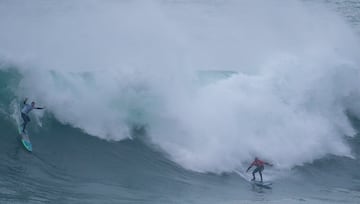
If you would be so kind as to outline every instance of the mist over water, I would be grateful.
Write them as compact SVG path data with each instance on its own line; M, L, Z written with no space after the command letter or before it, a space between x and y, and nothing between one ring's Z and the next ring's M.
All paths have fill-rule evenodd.
M20 98L27 96L47 106L47 110L61 122L79 128L90 135L109 140L123 140L132 137L131 131L134 126L145 126L148 139L183 167L195 171L220 173L244 168L243 164L257 156L273 162L279 169L286 169L332 154L352 157L351 152L343 137L355 135L346 115L346 110L360 117L359 93L359 46L358 37L344 19L325 5L306 1L176 1L75 1L67 2L34 0L25 2L19 1L0 1L0 56L2 62L16 66L23 77L15 93ZM201 75L208 74L203 70L233 71L237 74L207 83L201 83Z

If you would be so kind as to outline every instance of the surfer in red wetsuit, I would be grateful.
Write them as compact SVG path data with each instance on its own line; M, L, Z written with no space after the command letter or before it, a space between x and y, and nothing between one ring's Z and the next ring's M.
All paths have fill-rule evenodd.
M266 165L273 166L273 165L267 162L265 162L261 160L259 160L256 156L255 159L251 164L246 171L247 172L249 171L252 166L256 166L256 167L252 173L253 177L251 181L254 181L255 179L255 173L259 172L261 180L261 182L263 182L262 173L263 169L264 171L264 166Z

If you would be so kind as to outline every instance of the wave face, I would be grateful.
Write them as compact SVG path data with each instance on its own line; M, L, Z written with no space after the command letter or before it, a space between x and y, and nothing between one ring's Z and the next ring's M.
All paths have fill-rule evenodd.
M358 202L359 173L355 172L359 165L359 143L357 133L360 127L360 91L358 15L352 10L358 3L338 0L335 4L324 1L263 1L257 0L229 1L87 1L77 0L69 2L4 0L0 2L0 26L4 32L0 32L0 125L4 136L1 148L2 157L0 199L7 202L116 203L120 201L138 203L162 203L177 202L212 203L244 201L285 203L310 202ZM248 194L249 189L242 173L256 155L275 164L275 168L265 170L265 177L278 182L271 195ZM19 103L25 96L48 108L44 111L32 111L29 130L34 149L34 154L27 154L16 139L16 121Z

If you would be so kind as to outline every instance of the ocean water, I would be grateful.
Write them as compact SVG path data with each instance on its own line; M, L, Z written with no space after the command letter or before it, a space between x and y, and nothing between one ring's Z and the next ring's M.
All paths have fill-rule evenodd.
M360 1L354 0L242 0L159 0L143 1L87 0L59 1L29 0L1 0L0 5L0 152L0 203L179 203L210 204L274 203L278 204L299 203L360 203L360 68ZM26 97L47 109L31 111L28 130L33 146L33 152L29 154L22 146L18 138L19 104ZM255 156L275 164L264 169L264 180L273 182L271 190L250 184L251 173L244 172Z

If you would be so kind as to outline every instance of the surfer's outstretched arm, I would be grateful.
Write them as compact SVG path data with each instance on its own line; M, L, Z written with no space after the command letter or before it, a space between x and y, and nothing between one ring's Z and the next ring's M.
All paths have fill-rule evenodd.
M23 102L24 105L28 103L27 102L28 98L26 97Z
M247 169L246 172L248 172L250 170L253 165L252 163Z
M269 166L273 166L273 164L266 162L263 163Z

